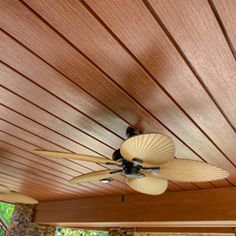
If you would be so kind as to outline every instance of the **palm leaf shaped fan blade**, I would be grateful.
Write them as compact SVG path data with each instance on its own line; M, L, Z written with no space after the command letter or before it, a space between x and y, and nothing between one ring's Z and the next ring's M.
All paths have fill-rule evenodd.
M80 184L99 180L112 177L119 174L123 174L126 178L126 183L134 190L145 194L156 195L164 193L168 186L168 180L187 182L197 182L218 180L226 178L230 175L228 172L220 168L207 163L185 159L175 159L175 147L171 138L163 134L151 133L149 134L140 134L129 138L121 144L121 148L117 150L120 156L118 160L112 160L101 157L88 156L84 155L51 151L39 150L34 151L38 154L59 158L68 158L102 164L113 165L119 167L118 169L97 171L75 177L70 181L71 183Z
M86 155L78 154L63 152L54 151L40 150L35 150L34 153L41 155L50 156L48 157L63 158L73 159L77 160L91 162L100 164L115 165L120 165L120 163L119 162L108 159L101 157L92 156Z
M88 182L91 182L104 179L108 179L114 176L119 174L123 171L122 169L118 170L114 169L115 170L107 170L97 171L86 174L81 175L70 180L70 182L76 184L80 184Z
M134 161L135 159L139 160L141 165L148 167L154 166L158 166L167 162L173 159L174 158L175 148L172 139L165 135L152 133L150 134L143 134L132 137L123 142L121 146L121 154L126 160L130 161Z
M229 176L228 172L222 169L210 164L203 162L185 159L181 159L179 158L170 161L160 166L160 172L156 174L158 177L163 178L174 181L187 182L201 182L218 180L226 178Z
M167 179L175 181L188 182L194 182L211 181L227 178L230 174L226 171L213 165L203 162L186 159L174 158L174 150L175 150L173 142L168 136L159 134L144 134L142 135L135 136L125 141L124 142L121 147L121 153L124 158L132 161L139 161L140 164L146 167L152 167L156 166L160 168L159 173L155 173L155 175L161 178Z
M161 194L165 192L168 186L168 181L165 179L161 179L150 173L146 173L144 178L138 178L134 179L130 178L127 178L126 183L133 189L138 192L151 195L157 195Z
M31 204L38 204L38 201L35 199L31 197L27 196L26 195L15 192L11 192L8 188L2 185L0 185L0 201L2 201L10 203Z

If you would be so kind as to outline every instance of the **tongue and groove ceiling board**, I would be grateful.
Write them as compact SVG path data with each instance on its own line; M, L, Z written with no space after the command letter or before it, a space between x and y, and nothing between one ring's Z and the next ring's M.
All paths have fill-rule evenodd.
M217 18L218 18L219 21L226 38L229 44L231 50L236 60L236 32L234 28L235 28L236 16L235 11L236 13L236 2L233 0L227 0L223 1L219 0L214 0L212 6Z
M129 194L134 192L127 187L122 176L116 176L114 181L109 184L91 183L75 186L67 181L78 175L95 170L105 170L106 166L66 159L58 160L33 154L33 149L40 148L102 156L110 158L114 150L118 148L125 138L125 131L128 125L135 125L147 132L158 132L167 134L174 140L176 148L176 156L212 163L229 171L231 175L228 179L209 183L193 183L169 182L169 191L180 191L207 188L236 186L236 136L235 132L236 120L236 67L234 51L236 43L236 30L234 26L236 11L236 5L233 0L221 1L185 0L179 1L157 0L143 1L119 0L102 0L66 1L60 0L32 1L0 0L0 54L1 58L0 71L0 174L1 182L13 190L28 194L40 200L63 199L106 195Z

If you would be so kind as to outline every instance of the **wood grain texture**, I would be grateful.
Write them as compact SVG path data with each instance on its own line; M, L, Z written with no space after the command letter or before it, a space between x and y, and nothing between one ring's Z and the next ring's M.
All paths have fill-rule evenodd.
M40 137L47 137L46 140L53 140L53 144L58 143L60 145L55 149L59 150L63 145L66 149L66 151L69 151L68 147L70 142L73 147L74 152L82 153L84 149L83 147L79 151L79 144L70 139L65 139L65 135L66 131L59 131L63 133L63 137L62 137L56 133L44 126L37 124L33 124L32 120L28 120L15 113L8 109L6 110L3 106L2 111L2 119L23 128L23 129L32 133L36 133ZM21 108L26 107L30 108L27 114L29 117L33 110L34 117L33 115L34 120L39 121L37 122L42 122L43 113L46 117L44 124L48 126L50 120L54 127L61 127L62 130L68 130L68 128L63 128L63 122L59 122L53 117L42 111L35 106L27 102L20 98L18 98L13 94L4 89L0 89L2 93L1 93L4 98L9 98L7 99L10 103L10 96L12 99L17 98L18 101L15 107L9 104L12 108L17 110ZM77 170L82 171L82 173L88 173L88 171L97 170L101 170L105 168L101 165L92 164L76 161L72 161L74 162L82 164L82 167L81 165L77 167ZM124 184L120 184L118 183L117 187L121 186L123 188L127 189L127 186ZM16 78L19 76L12 71L15 75L12 74L11 78ZM96 155L96 153L85 151L85 154L91 154ZM6 86L10 85L9 81L12 80L8 77L9 80L4 80L7 81ZM34 94L29 93L25 93L25 96L30 96ZM123 178L117 176L116 179L123 181ZM7 102L2 100L3 103L8 104ZM82 134L76 137L82 137ZM16 81L11 84L18 83ZM1 83L4 84L4 81ZM33 88L30 89L33 91ZM34 143L37 144L37 141ZM47 96L47 94L44 95ZM176 189L176 187L173 188Z
M115 149L119 148L126 137L125 132L128 125L135 125L147 132L158 132L170 136L175 144L177 157L206 161L228 170L231 174L228 180L223 180L210 183L193 183L169 182L169 191L196 190L202 188L229 187L236 184L235 166L236 162L236 136L232 126L234 119L234 68L233 58L209 4L200 0L199 5L188 0L179 3L187 14L179 16L174 3L162 1L150 2L156 10L154 4L160 4L160 10L163 6L161 18L203 81L202 83L177 49L175 44L152 15L145 2L124 0L118 1L75 1L71 0L65 1L28 1L6 0L0 2L0 118L0 177L4 183L14 190L29 194L41 201L70 198L82 198L96 196L130 194L134 192L125 184L123 176L114 177L114 181L107 185L98 182L74 186L67 182L73 177L96 170L105 170L107 166L66 159L54 159L33 154L34 148L40 148L99 156L110 158ZM198 31L204 27L208 30L207 35L203 29L202 36L192 40L193 30L197 23L191 28L188 23L194 20L200 25ZM228 31L230 26L226 26L223 20L232 14L233 10L225 16L221 15L224 24ZM187 38L175 32L180 26ZM217 76L221 73L223 78L216 80ZM176 14L176 23L171 17ZM201 6L201 11L195 11Z
M148 107L152 112L155 108L155 114L158 114L158 119L160 116L160 112L156 112L155 105L157 104L162 108L162 114L166 112L166 108L164 111L163 105L158 103L159 100L162 100L162 96L157 96L163 92L158 90L154 84L150 82L144 72L133 62L129 58L126 54L126 61L130 63L134 69L132 69L132 73L126 70L126 76L121 83L120 78L116 78L117 70L117 53L122 53L122 56L118 56L123 60L125 56L124 51L123 54L120 48L103 28L97 23L92 18L86 11L82 11L82 6L74 2L67 2L67 4L62 3L55 5L52 0L51 4L49 0L46 6L42 6L40 2L38 4L34 3L34 6L38 7L37 11L51 23L62 33L72 41L78 48L87 53L91 59L97 63L100 67L114 78L115 78L116 82L122 85L125 84L125 79L127 82L128 92L132 91L137 91L134 98L144 100L140 98L140 94L145 94L145 91L141 92L140 89L144 87L146 91L156 89L157 98L154 106L153 101ZM95 43L91 43L98 37L102 37L104 42L106 38L106 43L107 47L101 49L97 47L95 47ZM178 118L176 117L172 119L170 118L173 113L173 109L175 112L175 114L179 114L179 110L173 107L171 110L171 113L168 113L168 118L164 117L165 121L169 118L173 123L173 120L177 122ZM68 12L63 19L63 25L59 24L60 16L60 10L64 9L66 8ZM85 23L80 19L85 19L89 19L85 22L90 22L93 26L91 31L87 26L82 27ZM227 135L235 136L235 134L224 119L222 121L228 128L229 133ZM134 83L139 77L146 78L146 80L140 79L138 80L140 84L139 89L132 87L138 83ZM73 15L73 19L74 18L78 20L71 22L71 15L76 13L70 9L77 9L80 14ZM236 151L232 149L233 145L229 145L232 151L228 152L233 159L234 157L233 153ZM81 33L77 33L76 38L75 35L76 33L72 35L73 30L80 28ZM81 30L86 30L86 35L88 40L85 43L83 36L83 31ZM184 116L179 115L181 116L178 125L183 122ZM193 133L196 135L196 130L192 125L187 125L188 127L193 127ZM200 144L199 149L201 152L203 145L206 143L204 142ZM109 44L113 44L113 50L110 50ZM219 113L215 107L213 106L214 111ZM192 140L196 137L192 137L187 140ZM109 55L110 60L106 60L108 55ZM52 10L51 14L48 13L51 8ZM197 142L192 145L196 146ZM114 49L116 49L116 53L114 53ZM210 142L206 148L210 146ZM126 79L127 75L130 78ZM188 122L185 118L185 122L188 123ZM148 87L148 80L150 85ZM115 61L116 63L110 64ZM44 11L45 8L48 11ZM175 128L178 126L175 124ZM68 18L65 17L68 15ZM105 64L109 63L109 65ZM215 117L214 115L211 117ZM231 140L235 140L234 138ZM228 148L224 148L228 150Z
M216 11L220 18L220 20L223 24L223 26L226 32L225 32L227 36L229 41L228 43L231 44L231 50L234 55L234 56L236 60L236 32L235 28L236 16L235 11L236 13L236 2L233 0L227 0L223 1L217 0L213 0L213 4L216 9Z
M205 84L221 108L232 123L235 128L236 126L236 112L235 108L236 94L236 67L235 60L230 50L208 2L203 0L199 1L190 0L186 1L182 1L179 3L171 1L157 1L149 0L158 15L183 51L201 78L203 83ZM235 27L233 27L232 31L235 31ZM181 9L179 6L181 3Z
M11 52L8 51L7 53L5 50L5 52L6 57L4 58L9 60L10 59L10 55L14 55L13 51ZM196 186L191 185L193 186L190 185L192 184L183 184L186 186L184 187L188 189L195 188L196 190ZM147 119L144 121L148 123L146 124L151 127L154 127L152 126L154 125L150 126L150 124L148 120L149 119ZM133 107L135 106L135 103L132 102L130 106ZM125 95L124 93L120 95L120 98L124 97ZM18 55L19 55L21 51L19 51L17 52L16 50L14 51L18 53ZM228 184L224 182L223 184L224 186ZM2 38L4 39L5 37L5 39L8 37L4 36L6 37L3 36ZM9 47L5 44L3 44L7 46L5 47L8 47L9 50L11 48ZM13 65L16 67L17 67L17 64ZM25 51L23 52L26 53L27 56L27 52ZM127 124L126 128L128 126L128 122ZM26 64L26 61L23 63ZM30 66L33 66L33 64L31 63L32 65ZM140 112L140 113L141 114L143 111ZM11 45L14 46L14 44ZM129 101L131 101L130 98ZM151 130L151 128L148 129ZM32 78L34 77L33 75ZM20 50L20 48L18 49ZM19 58L18 56L17 58ZM117 121L117 118L116 119ZM178 140L177 141L178 143Z
M208 227L232 227L235 222L235 196L236 192L235 188L230 188L226 189L217 189L193 191L168 193L158 196L150 196L134 194L126 197L123 203L118 196L114 196L103 198L99 197L95 198L77 200L46 202L38 204L37 213L35 218L35 222L42 223L66 224L68 222L72 227L74 221L76 225L99 226L104 227L105 225L113 227L122 226L130 227L133 223L133 227L146 227L150 226L155 227L176 227L203 227L208 225ZM89 214L90 209L96 209L93 214ZM56 214L62 210L65 214ZM138 214L141 208L143 214ZM189 214L189 212L194 212L194 214Z
M92 18L86 10L82 11L83 7L78 3L73 1L59 4L59 2L55 5L53 1L48 1L45 6L44 3L35 1L35 3L29 2L31 6L35 7L37 12L45 17L51 23L76 46L83 51L85 51L88 56L117 82L121 86L138 101L170 128L174 132L182 135L181 137L189 143L200 155L207 156L206 159L212 163L215 158L212 155L212 160L210 161L211 153L215 148L209 141L175 105L171 101L163 92L132 59L115 41L102 27L101 25ZM117 77L118 65L124 62L124 58L126 58L126 65L130 64L133 70L125 72L126 76L118 75ZM98 37L103 37L103 43L107 45L105 48L97 47L92 42ZM78 28L86 31L87 39L85 43L82 36L83 31L72 34ZM63 23L62 25L60 19L62 8L64 13ZM91 27L85 27L84 19L89 22ZM151 93L150 99L143 94ZM216 150L214 155L220 156L221 154ZM235 133L229 129L232 136L235 136ZM207 154L201 151L208 149ZM113 51L108 48L112 44ZM122 62L119 63L117 57L121 60L122 57ZM76 20L72 21L71 14ZM232 154L231 155L233 159L236 156ZM76 11L72 11L71 9L76 9ZM53 12L49 12L51 8ZM79 14L75 14L75 12L79 12ZM202 143L198 142L202 139ZM119 71L122 71L121 67Z
M0 122L2 125L1 131L5 132L7 133L2 133L2 135L1 135L4 140L5 137L3 136L10 134L11 134L33 145L36 145L33 147L35 148L28 151L31 151L37 148L41 148L44 146L45 149L50 149L50 147L55 149L56 145L49 142L39 137L37 137L28 132L25 131L17 127L5 122L5 123L0 120ZM110 188L108 186L98 182L97 184L84 184L80 186L78 186L78 188L89 191L97 188L97 189L99 192L101 187L101 191L106 191L106 188ZM68 161L72 163L73 163L77 170L79 170L79 168L77 164L79 162L75 161ZM114 187L113 188L114 190L115 188L115 193L119 187L119 183L118 186ZM121 185L124 189L126 186L122 184ZM87 172L87 173L91 171L89 170L85 171ZM77 187L75 186L71 185L73 187ZM119 191L123 192L122 190ZM110 187L112 188L112 185ZM88 189L86 187L87 185Z
M89 5L104 22L119 38L151 74L151 75L184 110L228 157L234 162L236 154L235 145L236 147L236 134L227 121L220 112L185 62L178 53L174 46L158 24L148 11L142 1L129 1L125 0L117 1L100 1L86 0ZM231 137L232 143L228 142L227 137ZM221 124L213 126L212 123ZM113 14L108 14L113 11ZM139 24L135 25L137 21Z

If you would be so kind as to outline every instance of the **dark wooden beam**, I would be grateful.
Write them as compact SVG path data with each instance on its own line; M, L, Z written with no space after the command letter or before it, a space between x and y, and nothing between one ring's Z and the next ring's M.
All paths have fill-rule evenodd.
M174 228L166 227L138 227L140 228L136 228L136 232L145 232L150 233L154 232L163 233L172 233L170 232L177 233L234 233L234 229L233 227L229 228L225 227L172 227ZM105 229L104 231L106 231Z
M67 225L79 227L114 227L118 226L127 227L224 227L229 228L235 227L236 223L236 188L215 189L177 192L168 192L159 196L135 195L128 195L122 200L121 196L113 196L72 200L42 202L38 205L35 218L35 222L42 224L48 224Z

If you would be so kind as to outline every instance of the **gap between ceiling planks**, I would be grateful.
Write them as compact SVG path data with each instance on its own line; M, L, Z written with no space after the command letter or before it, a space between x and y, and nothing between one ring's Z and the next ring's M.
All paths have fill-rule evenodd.
M0 154L2 157L3 158L7 158L9 162L14 161L18 164L19 167L25 167L23 166L29 167L25 169L28 170L35 169L35 173L39 173L43 175L41 176L44 176L43 173L45 173L45 178L46 177L50 175L50 177L52 176L55 181L56 182L60 183L69 187L70 187L70 191L74 191L79 190L77 185L70 184L69 181L71 179L76 176L71 176L67 174L62 175L62 174L60 171L58 174L57 170L50 168L50 166L47 166L39 164L31 160L23 158L16 154L13 155L8 153L9 152L4 152L0 151L1 153ZM108 192L115 193L122 193L118 186L115 190L115 188L112 188L108 187L107 190Z
M194 67L191 62L185 54L174 38L169 31L158 15L156 11L154 10L152 6L148 0L142 0L144 4L150 12L153 17L157 22L165 33L171 42L175 47L178 52L181 56L192 72L203 88L204 88L208 95L214 103L231 127L235 132L236 130L232 123L225 113L220 105L210 91L206 85L203 80L200 76L197 71ZM204 132L204 130L201 131ZM208 138L210 138L209 135ZM210 1L212 0L208 0Z
M3 132L8 135L10 135L14 137L19 138L23 141L26 142L31 145L34 145L34 149L39 148L41 147L37 146L35 146L36 144L30 142L34 141L32 142L36 141L38 145L45 143L44 145L50 145L54 146L54 144L46 143L49 141L41 139L40 137L36 137L32 136L32 134L23 130L8 124L3 124L0 119L0 123L2 123L2 132ZM106 188L112 188L114 192L114 188L116 188L116 190L119 190L120 186L119 188L120 185L126 187L126 186L118 182L117 182L116 186L109 185L105 185L101 183L93 184L85 184L78 186L74 186L80 188L84 189L83 188L83 186L88 188L91 189L95 188L95 186L98 191L107 191ZM71 164L74 164L77 168L78 171L78 165L76 161L72 161ZM89 171L85 169L86 172L90 172ZM26 139L26 135L28 136ZM17 136L22 135L19 137ZM81 172L78 173L81 174Z
M233 27L231 30L228 26L229 33L227 30L225 25L223 24L225 23L227 24L226 18L224 23L222 19L224 16L226 17L226 15L223 14L231 9L229 8L232 8L232 15L229 17L231 21L228 25L233 24L234 26L234 18L233 14L235 14L236 13L233 13L236 8L235 9L236 4L232 1L224 1L208 0L210 6L216 18L224 36L227 43L236 61L236 51L234 47L234 45L231 40L230 35L233 37ZM228 6L228 10L227 8ZM229 31L231 31L232 30L232 32Z
M13 131L10 133L18 134L16 129L10 127L14 126L17 128L23 129L25 131L29 133L30 134L24 133L26 134L21 137L29 136L29 134L34 135L35 135L35 134L23 128L11 123L8 121L6 120L11 120L11 116L12 117L20 124L27 124L27 129L30 129L31 125L32 126L31 122L27 121L26 119L22 119L22 117L14 115L14 113L8 110L7 110L3 107L2 106L2 111L7 111L7 113L5 112L5 113L7 116L8 117L4 116L5 120L2 118L0 118L0 123L2 123L1 120L7 123L8 123L7 127L4 132L8 132ZM126 185L121 185L121 183L114 181L114 186L113 191L115 187L116 188L119 189L118 185L122 189L128 190L130 189ZM41 130L39 131L44 133L43 134L47 134L48 137L49 135L46 130L45 133L44 130L36 127L32 128L37 131L37 130ZM34 145L38 145L40 142L40 140L36 140ZM52 142L48 140L43 138L43 140L47 142ZM58 140L58 138L54 137L54 138L52 137L53 140ZM37 135L36 136L41 139L42 137ZM102 186L106 187L106 185L100 184ZM3 124L2 127L7 126ZM58 145L54 143L53 143L51 144ZM1 114L0 116L3 117ZM30 139L33 140L33 138ZM63 140L62 143L63 145ZM30 110L32 110L31 108ZM25 139L24 141L26 141ZM63 146L62 148L64 148ZM71 151L70 149L69 151ZM31 145L31 142L30 143Z
M149 0L149 2L177 43L195 68L207 87L210 91L230 122L235 132L235 126L236 122L234 110L231 108L234 107L235 95L234 90L236 87L234 82L235 80L235 58L234 58L227 42L214 12L211 4L207 1L198 1L198 4L194 1L189 1L180 8L174 2L168 1L157 1ZM198 15L195 14L197 11Z
M7 140L10 142L12 141L14 144L5 142L5 141L0 140L0 145L7 150L1 150L1 153L10 153L10 154L22 159L27 160L25 161L35 163L35 166L42 166L42 169L48 169L60 177L64 176L64 178L70 178L74 177L78 175L78 172L68 166L67 165L66 167L64 163L59 163L52 161L54 160L46 157L44 157L35 155L26 150L14 145L16 143L17 143L17 139L12 139L14 140ZM127 191L122 192L125 194ZM131 188L130 191L132 191Z
M187 186L189 185L188 183ZM13 75L13 77L14 77L14 76ZM9 84L9 83L8 82L8 84ZM195 188L195 187L194 186L194 188Z
M225 153L214 143L212 139L211 138L212 143L217 147L215 148L219 148L217 149L226 157L224 158L228 158L229 161L231 161ZM60 34L58 31L57 32ZM55 29L55 28L54 27L54 29ZM68 40L67 39L67 41L68 41ZM203 130L202 129L202 131L203 131ZM205 132L205 134L206 134L206 133ZM209 136L208 137L209 139ZM232 164L233 164L233 163L232 162Z
M133 57L135 57L127 46L125 45L124 44L113 31L114 29L109 28L95 12L83 1L81 1L86 7L89 11L104 27L123 47L128 53L132 54ZM205 135L214 145L225 157L226 158L234 165L232 161L228 156L213 140L197 123L192 120L192 121ZM90 1L86 1L87 2L93 2L89 5L92 5L92 3L95 3L94 5L98 4L97 5L101 4L103 7L103 9L101 6L99 13L104 13L104 8L105 4L103 4L105 1L97 3L97 2ZM106 13L111 11L115 9L114 7L113 9L109 8L111 9L105 9L107 10ZM235 133L232 129L230 134L235 135ZM170 40L170 41L174 42L172 41L174 40L172 36L169 34L168 34L170 38L171 36L173 40ZM109 20L107 20L108 23L112 22L111 17L109 22ZM98 10L98 7L95 6L95 9ZM117 20L118 16L116 13L116 18ZM183 53L182 56L186 57ZM110 4L113 1L109 1ZM116 7L117 10L119 8L117 7ZM127 10L127 6L125 9ZM182 53L179 51L178 49L179 53ZM224 119L223 117L223 121L224 123ZM191 117L188 118L192 119ZM175 46L177 46L176 43ZM137 59L138 58L134 59L137 60ZM229 127L228 130L230 130ZM232 157L234 156L232 155L231 155ZM191 68L191 63L190 66ZM235 145L230 145L233 146ZM119 5L118 3L117 5ZM129 15L131 15L130 13ZM164 25L163 27L165 27ZM152 26L151 28L153 28ZM227 150L226 148L225 150ZM227 121L226 122L227 124Z

